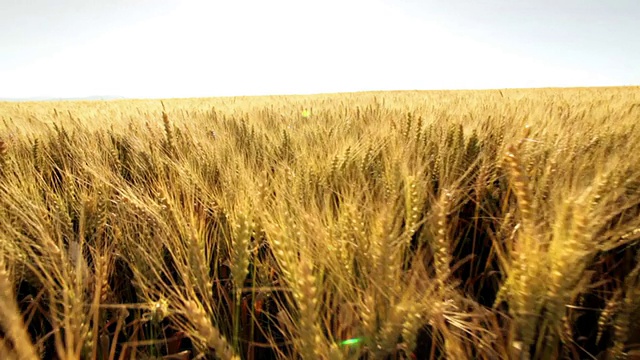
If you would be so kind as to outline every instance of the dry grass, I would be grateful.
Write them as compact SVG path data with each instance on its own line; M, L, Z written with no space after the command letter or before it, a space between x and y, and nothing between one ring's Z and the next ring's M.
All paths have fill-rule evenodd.
M474 359L629 358L640 355L640 133L640 92L638 88L366 93L307 96L96 102L0 103L0 357L8 359L56 358L61 359L355 359L420 358Z

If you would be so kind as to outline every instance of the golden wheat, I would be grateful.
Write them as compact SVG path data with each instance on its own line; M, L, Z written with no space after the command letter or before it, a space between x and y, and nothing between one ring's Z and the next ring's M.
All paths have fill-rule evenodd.
M0 355L9 359L42 357L62 359L189 358L256 359L261 358L348 359L414 356L419 359L574 358L633 355L637 350L637 255L640 248L640 128L637 124L638 88L401 92L231 98L0 104L0 243L2 303Z

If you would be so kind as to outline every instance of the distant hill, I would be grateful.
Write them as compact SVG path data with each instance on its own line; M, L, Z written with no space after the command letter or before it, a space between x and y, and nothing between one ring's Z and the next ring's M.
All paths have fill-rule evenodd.
M49 101L81 101L104 100L115 100L126 99L126 97L116 96L89 96L87 97L72 97L66 98L44 97L17 98L0 98L0 101L19 102Z

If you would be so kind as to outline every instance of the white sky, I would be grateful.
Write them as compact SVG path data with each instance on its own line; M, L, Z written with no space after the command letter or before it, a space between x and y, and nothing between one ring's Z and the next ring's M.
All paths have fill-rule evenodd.
M312 1L298 0L252 1L248 0L166 1L117 0L105 3L82 0L34 1L9 0L0 18L5 21L0 31L0 98L112 96L137 97L185 97L336 92L370 90L450 89L566 86L640 85L640 24L635 35L629 29L640 17L628 13L640 9L631 2L621 1L598 22L583 15L574 23L553 14L563 10L569 16L580 15L575 1L563 8L550 1L547 9L504 5L518 0L489 0L483 8L471 1L458 1L458 8L433 1L335 0ZM619 39L622 33L630 39L614 49L611 39ZM599 34L592 28L599 26L610 33ZM570 41L563 44L551 40L564 37ZM606 12L593 8L595 16Z

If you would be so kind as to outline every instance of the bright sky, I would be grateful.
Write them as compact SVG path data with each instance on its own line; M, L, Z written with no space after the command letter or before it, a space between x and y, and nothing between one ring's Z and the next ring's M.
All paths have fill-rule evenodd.
M159 0L2 0L0 15L0 98L113 96L134 97L184 97L315 93L372 90L455 89L527 87L640 85L640 0L441 0L183 0L179 1Z

